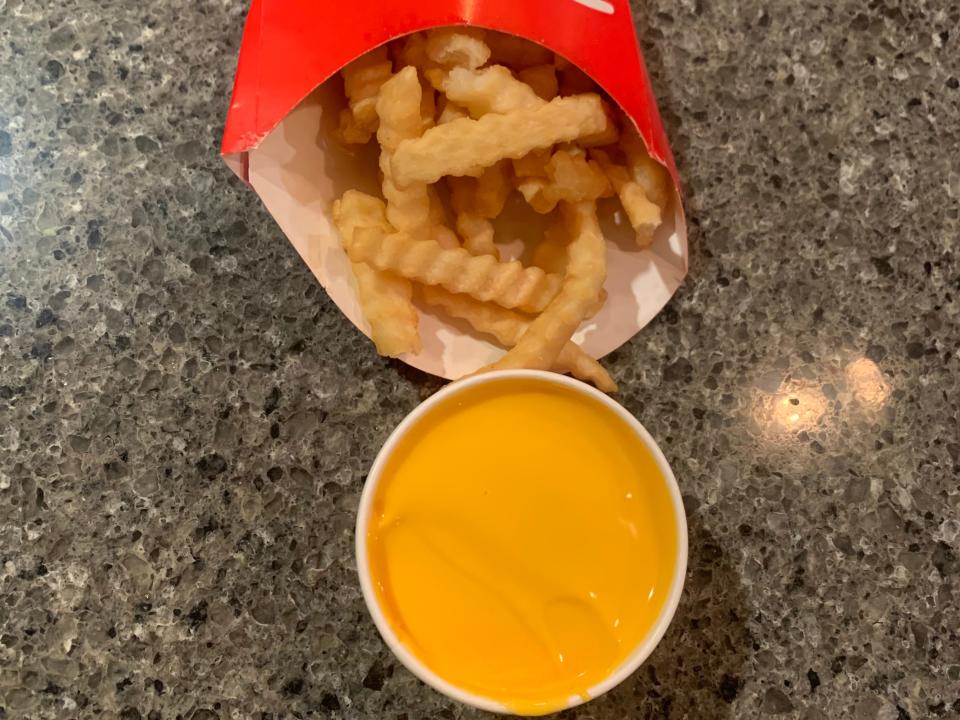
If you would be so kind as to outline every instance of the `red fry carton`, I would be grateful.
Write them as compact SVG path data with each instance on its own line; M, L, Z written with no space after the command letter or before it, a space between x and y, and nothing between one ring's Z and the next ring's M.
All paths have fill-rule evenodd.
M603 222L608 244L607 304L578 330L573 339L594 357L602 357L627 341L663 308L687 272L687 241L676 169L636 37L628 0L392 0L350 0L341 4L310 0L253 0L245 27L222 145L224 160L254 190L338 307L362 332L369 333L358 302L352 273L331 218L332 202L351 187L379 195L375 148L347 149L332 137L344 100L337 72L352 60L385 43L413 32L454 25L469 25L516 35L546 47L584 70L634 122L652 157L667 166L677 195L651 247L639 251L622 216ZM400 358L411 365L442 377L455 378L495 361L504 350L425 310L420 313L421 352ZM506 230L521 236L539 232L535 222L519 222Z

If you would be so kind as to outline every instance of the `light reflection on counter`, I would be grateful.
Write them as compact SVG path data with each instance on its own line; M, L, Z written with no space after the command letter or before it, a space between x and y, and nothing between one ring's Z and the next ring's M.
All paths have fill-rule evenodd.
M866 414L871 416L885 405L891 390L889 383L876 363L865 357L858 357L843 366L842 373L836 366L821 368L814 379L793 377L788 374L773 394L759 390L755 391L753 402L753 416L765 435L771 438L784 438L810 432L827 430L833 423L856 421ZM827 387L831 388L829 396L824 392ZM838 405L833 408L835 399Z
M878 366L871 360L864 357L856 360L848 364L845 369L845 374L848 388L855 397L863 403L874 408L878 408L884 405L890 393L890 388Z
M768 431L776 434L793 433L815 429L827 411L828 401L821 388L821 382L808 380L785 380L774 395L761 394L758 398L757 407L757 421Z

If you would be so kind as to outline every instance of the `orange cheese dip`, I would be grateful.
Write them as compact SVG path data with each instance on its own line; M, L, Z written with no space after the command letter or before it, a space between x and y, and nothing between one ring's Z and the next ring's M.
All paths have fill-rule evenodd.
M422 416L402 439L384 467L374 498L367 537L368 558L375 592L387 621L402 643L429 669L454 686L524 714L542 714L566 707L572 696L588 697L589 689L612 673L651 631L666 600L677 561L677 530L668 486L652 454L625 421L597 400L555 384L534 379L510 379L479 385L448 398Z

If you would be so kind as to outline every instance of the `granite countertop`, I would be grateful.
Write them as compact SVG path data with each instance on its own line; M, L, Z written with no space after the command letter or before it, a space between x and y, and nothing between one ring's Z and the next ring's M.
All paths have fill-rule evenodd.
M381 358L332 305L252 193L222 165L217 152L246 7L242 0L172 0L165 2L0 0L0 717L220 720L247 718L480 718L426 688L393 660L367 617L354 568L352 526L364 474L389 430L440 382ZM618 397L659 439L683 489L691 530L691 560L685 593L673 626L647 664L609 696L563 715L572 718L841 718L894 720L960 716L960 89L960 5L943 0L913 2L652 0L637 10L640 35L689 197L691 276L666 310L607 363L623 389Z

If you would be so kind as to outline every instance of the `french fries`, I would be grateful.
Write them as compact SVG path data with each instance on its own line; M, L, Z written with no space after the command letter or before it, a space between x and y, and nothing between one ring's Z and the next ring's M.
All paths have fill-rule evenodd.
M651 242L671 201L671 187L665 168L652 159L629 121L621 123L588 75L550 51L514 36L472 28L455 27L412 34L362 57L342 70L347 101L337 136L347 144L366 143L375 135L379 145L383 200L351 189L334 204L333 217L356 278L358 299L379 353L394 356L421 351L414 297L436 311L467 322L474 331L493 339L508 351L501 360L484 369L533 368L568 373L611 393L617 386L606 370L571 340L579 325L602 309L606 300L606 245L597 218L596 201L618 196L642 248ZM495 240L495 222L515 189L536 212L550 216L544 238L527 252L530 264L501 260Z
M484 33L481 29L457 27L437 30L428 34L425 45L425 53L428 59L437 65L443 67L463 67L473 69L479 68L486 63L490 56L490 49L483 39Z
M469 174L476 168L486 168L505 158L518 159L532 151L603 131L608 121L598 94L585 94L556 99L539 107L522 109L506 114L489 113L476 120L464 118L431 128L420 137L401 142L392 158L391 168L394 181L401 185L419 182L432 183L447 175L460 176Z
M415 233L421 232L430 225L431 204L427 183L412 183L401 188L393 181L391 159L396 149L404 140L420 137L424 129L424 124L421 110L422 90L416 69L410 65L383 83L376 104L376 110L380 120L377 138L381 146L380 167L383 174L383 192L387 202L387 219L394 228Z
M493 337L500 343L508 347L515 346L530 325L530 320L518 313L495 305L480 302L466 295L451 293L434 286L421 286L420 295L425 303L444 309L450 316L467 321L476 331ZM557 372L569 373L578 378L592 383L605 392L616 392L617 385L600 363L588 355L573 342L566 342L558 355L553 367Z
M627 165L633 181L639 184L648 198L662 209L667 207L669 200L669 181L668 174L665 168L650 157L642 140L633 128L623 134L622 147L627 158Z
M377 271L365 263L355 263L351 265L357 284L358 297L364 316L371 328L371 338L380 354L393 357L406 353L420 352L421 342L418 332L419 318L412 304L412 285L408 280ZM378 227L386 231L390 229L386 216L386 209L382 200L349 189L334 205L333 212L334 219L342 238L352 238L358 227Z
M606 123L604 127L600 132L580 138L578 143L581 148L585 148L600 147L612 145L618 142L620 137L620 133L613 110L609 103L603 100L602 104L606 117Z
M662 222L662 215L667 199L652 188L650 189L664 202L664 208L649 198L643 184L633 179L638 176L645 177L643 166L638 164L636 172L632 173L627 168L614 164L606 152L599 150L591 150L591 157L602 168L619 197L631 225L635 229L638 246L642 248L648 247L653 241L655 231ZM647 186L659 181L655 179L649 179Z
M511 190L508 165L504 162L500 162L483 171L478 178L466 177L451 177L447 179L451 192L451 204L456 213L473 213L489 219L497 217L502 211L507 198Z
M463 246L474 255L488 254L498 258L498 252L494 243L495 232L491 219L496 218L502 211L507 197L511 189L508 166L505 160L483 171L479 177L453 177L447 178L451 193L451 204L457 215L457 230L463 240Z
M490 255L498 259L499 255L494 240L495 230L490 220L482 216L470 213L460 213L457 218L457 231L463 240L463 247L473 255Z
M543 177L526 177L516 185L527 201L536 212L546 214L553 210L560 201L575 203L586 201L594 201L600 198L610 196L613 192L611 183L600 164L588 160L582 150L574 151L562 149L556 152L543 167Z
M376 108L377 95L381 87L392 75L392 65L388 59L386 49L382 48L362 56L343 69L342 73L348 105L340 114L340 134L344 142L359 144L368 142L377 129L378 119Z
M575 204L565 204L562 210L572 228L574 236L568 248L567 270L562 289L545 310L533 321L514 347L500 360L487 368L491 370L511 368L549 369L580 324L589 314L596 297L600 294L606 275L606 245L597 220L595 202L583 202Z
M463 248L445 249L433 240L417 240L403 233L387 234L382 226L357 227L350 238L343 238L344 246L352 261L366 263L379 270L392 273L428 285L439 285L453 292L465 293L484 302L490 301L507 308L515 308L529 312L541 312L558 293L563 280L560 276L546 273L536 267L525 267L517 261L503 262L489 255L474 256Z
M502 114L525 108L537 108L546 103L534 90L531 86L515 78L507 67L496 65L479 70L472 70L464 68L455 68L442 79L441 88L447 98L468 110L472 117L478 118L488 113Z

